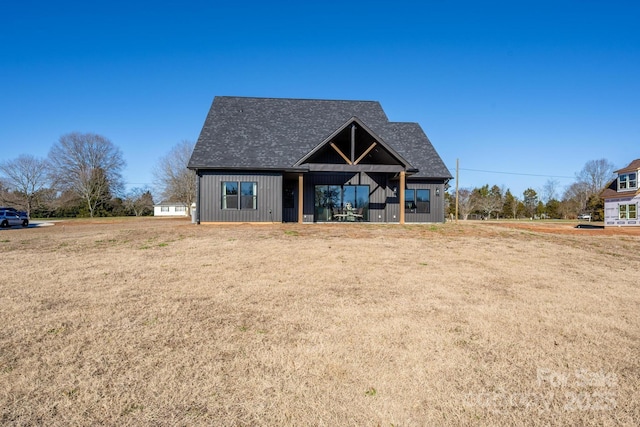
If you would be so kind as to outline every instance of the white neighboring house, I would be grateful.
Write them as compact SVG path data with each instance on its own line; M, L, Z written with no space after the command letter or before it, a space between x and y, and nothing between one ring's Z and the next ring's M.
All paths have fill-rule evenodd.
M640 159L636 159L626 167L614 172L618 175L601 194L604 201L605 226L640 226L640 222L638 218L640 202L640 187L638 181L640 173Z
M164 201L154 206L154 216L170 216L174 217L179 216L189 216L189 211L185 203L177 202L168 202Z

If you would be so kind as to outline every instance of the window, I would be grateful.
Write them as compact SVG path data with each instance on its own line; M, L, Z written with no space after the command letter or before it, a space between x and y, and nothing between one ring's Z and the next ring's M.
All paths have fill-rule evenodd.
M416 213L430 213L430 189L417 189L416 192L416 207L417 205Z
M315 221L326 221L335 220L337 215L346 215L338 218L343 218L348 221L354 220L362 220L367 221L369 218L369 198L370 190L368 185L315 185ZM350 210L346 209L350 206Z
M406 189L405 192L405 212L412 212L410 213L416 212L416 208L417 208L416 204L415 195L415 190L411 189Z
M290 208L295 208L295 189L298 182L292 181L285 181L283 191L283 206L285 209Z
M637 219L637 205L635 204L628 204L624 205L619 205L619 219Z
M620 174L618 179L619 185L619 190L635 189L638 187L637 180L637 173L635 172L625 174Z
M169 207L167 206L161 206L161 207L160 211L163 212L169 212Z
M227 181L222 183L222 209L249 209L253 210L257 209L257 182L245 182Z
M186 211L186 207L184 206L176 206L175 209L176 212L184 212Z
M406 189L405 192L405 213L430 213L430 189Z
M257 182L240 182L241 194L241 209L257 209Z
M238 209L238 182L222 182L222 209Z

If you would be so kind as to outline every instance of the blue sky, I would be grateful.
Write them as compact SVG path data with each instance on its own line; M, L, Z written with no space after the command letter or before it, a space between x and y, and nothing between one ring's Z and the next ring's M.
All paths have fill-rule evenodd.
M100 133L121 148L128 165L123 174L128 188L153 184L153 165L180 140L196 140L214 95L379 100L391 121L419 122L454 176L456 159L460 159L460 187L502 184L518 196L528 187L540 190L549 179L557 181L560 192L588 160L606 158L621 168L640 155L640 3L632 1L351 1L275 1L267 2L165 1L0 1L0 161L27 154L45 157L53 143L63 134L74 131Z

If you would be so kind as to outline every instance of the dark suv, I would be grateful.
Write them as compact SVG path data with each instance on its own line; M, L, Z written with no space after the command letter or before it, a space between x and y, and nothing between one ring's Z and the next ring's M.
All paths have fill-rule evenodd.
M8 207L0 207L0 227L4 228L15 225L21 225L26 228L29 224L29 217L26 212L18 211L14 208Z

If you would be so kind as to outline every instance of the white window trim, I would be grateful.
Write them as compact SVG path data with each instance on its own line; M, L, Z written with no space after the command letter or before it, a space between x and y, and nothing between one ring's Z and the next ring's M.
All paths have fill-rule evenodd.
M638 172L628 172L630 173L619 174L618 179L618 191L627 191L634 190L638 189ZM628 177L632 174L635 174L635 180L631 181ZM623 177L625 178L624 182L626 186L622 189L621 184L623 181ZM635 185L630 185L633 183Z
M637 203L630 203L628 204L619 204L618 207L618 219L623 220L637 220L638 218L638 207ZM629 217L629 207L631 206L635 206L635 216L632 218ZM624 219L621 215L623 211L625 214ZM624 206L624 210L622 209Z

